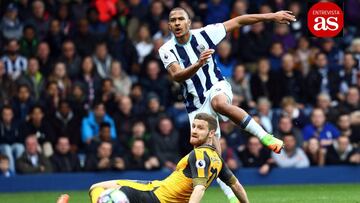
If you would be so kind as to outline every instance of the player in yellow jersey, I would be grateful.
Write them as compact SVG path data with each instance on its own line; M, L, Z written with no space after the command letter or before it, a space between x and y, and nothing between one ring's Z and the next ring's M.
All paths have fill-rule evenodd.
M118 202L119 195L113 195L110 193L121 191L122 197L125 194L130 203L182 203L187 202L196 203L200 202L206 189L207 189L214 179L218 177L230 187L240 201L247 203L248 201L246 193L244 189L237 179L225 164L223 160L216 151L213 145L213 141L217 127L217 120L211 115L204 113L200 113L195 116L193 124L192 122L190 143L195 147L190 153L181 159L177 165L176 170L165 179L161 181L149 181L149 182L125 180L115 180L98 183L93 185L90 189L90 197L92 203L97 203Z

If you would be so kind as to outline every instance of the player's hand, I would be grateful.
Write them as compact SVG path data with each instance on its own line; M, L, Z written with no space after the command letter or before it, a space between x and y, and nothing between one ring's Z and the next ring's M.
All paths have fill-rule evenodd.
M216 51L213 49L210 49L206 50L202 52L201 53L199 58L197 62L200 67L201 67L206 64L211 57L212 57L212 54Z
M275 13L273 13L273 15L272 19L276 22L282 24L290 24L292 22L296 21L296 19L294 15L293 16L293 12L285 10L286 11L279 11Z

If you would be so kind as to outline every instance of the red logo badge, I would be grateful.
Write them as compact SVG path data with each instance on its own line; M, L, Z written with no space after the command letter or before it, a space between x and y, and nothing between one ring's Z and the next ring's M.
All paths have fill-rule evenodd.
M308 22L308 28L312 35L316 37L332 37L341 36L344 24L344 14L341 8L343 6L330 2L319 2L312 5L309 9L307 18Z

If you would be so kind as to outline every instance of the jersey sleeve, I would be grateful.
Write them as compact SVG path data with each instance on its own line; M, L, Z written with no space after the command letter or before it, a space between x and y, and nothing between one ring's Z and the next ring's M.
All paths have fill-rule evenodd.
M226 34L225 26L221 23L216 23L218 24L212 24L208 25L205 27L204 28L205 33L207 34L214 45L220 44L218 43L225 38Z
M227 166L222 158L221 157L222 162L222 166L223 166L220 172L219 171L219 175L218 177L226 184L230 186L231 185L235 183L237 179L236 178L232 172Z
M171 51L166 49L167 48L161 47L158 52L159 52L159 55L163 64L166 69L168 69L169 65L175 62L178 62L175 55Z
M191 176L193 180L193 186L200 185L206 185L208 178L209 174L208 174L210 163L210 159L203 151L195 149L190 153L188 160L188 163L190 167L191 171Z

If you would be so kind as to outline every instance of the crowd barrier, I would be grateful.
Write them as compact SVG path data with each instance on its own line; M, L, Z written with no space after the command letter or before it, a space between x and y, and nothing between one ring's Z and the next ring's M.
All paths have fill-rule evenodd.
M124 172L98 173L87 173L83 172L79 173L74 173L63 174L58 173L33 175L19 175L9 178L0 177L0 192L14 192L45 191L87 190L93 183L106 180L119 179L146 180L159 180L164 178L170 174L170 172L160 171L153 171L149 172L139 171L128 171ZM321 167L301 169L284 169L274 168L269 174L265 176L259 174L257 169L241 169L235 172L235 174L244 185L260 185L283 184L314 184L337 183L360 183L360 166L335 166L333 167Z

